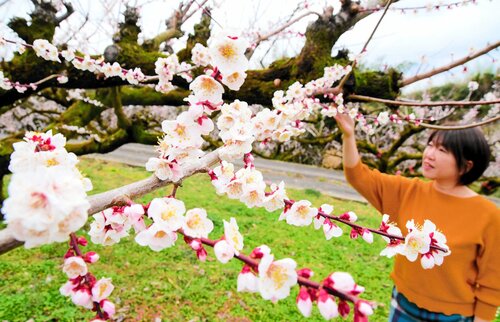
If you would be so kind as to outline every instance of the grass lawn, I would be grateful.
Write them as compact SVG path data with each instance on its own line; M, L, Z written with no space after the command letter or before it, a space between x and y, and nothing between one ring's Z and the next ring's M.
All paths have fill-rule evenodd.
M227 264L222 264L217 261L211 249L207 249L209 255L206 262L199 262L194 252L179 238L175 246L157 253L137 244L130 237L111 247L103 247L91 244L83 249L97 251L102 259L89 267L96 277L112 277L115 288L109 299L116 303L118 320L135 321L151 321L158 317L165 321L292 321L303 320L295 304L298 287L293 288L290 297L275 304L262 299L259 294L236 293L236 280L243 263L233 259ZM346 271L351 273L358 284L367 288L362 297L380 303L371 321L387 321L388 305L392 285L389 276L393 261L378 256L385 243L376 235L374 245L369 245L362 240L350 240L348 227L344 228L344 235L326 242L322 231L316 231L311 227L294 227L278 221L279 212L268 213L263 209L249 209L240 202L216 195L207 175L200 174L186 180L177 193L177 197L185 202L187 208L204 207L216 226L209 238L216 239L223 234L222 219L236 218L245 240L244 253L248 254L254 247L264 244L270 246L277 259L292 257L297 263L299 268L308 267L315 272L314 280L320 281L333 271ZM70 299L59 295L59 287L67 280L60 268L67 245L62 243L29 250L19 248L0 256L0 321L24 321L31 319L38 321L75 321L88 320L93 314L72 304ZM144 169L113 163L82 158L79 167L94 183L93 194L150 176ZM350 210L357 212L361 224L372 227L378 227L381 218L374 209L360 203L337 200L313 190L287 190L291 199L309 199L317 208L323 203L329 203L335 206L334 215ZM168 187L143 197L138 201L145 203L153 198L169 194L172 188ZM310 321L323 320L315 306Z

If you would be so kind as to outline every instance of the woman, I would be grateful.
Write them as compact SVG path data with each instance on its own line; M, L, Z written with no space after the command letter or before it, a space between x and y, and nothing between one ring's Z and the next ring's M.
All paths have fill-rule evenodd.
M396 256L394 269L391 275L395 285L389 321L462 321L478 322L494 320L500 301L500 211L493 203L473 192L467 185L478 179L487 167L490 154L488 145L482 133L477 129L433 132L424 151L422 162L423 175L432 181L425 181L384 174L372 169L361 163L355 140L354 121L347 115L337 115L336 120L343 133L344 172L348 182L380 212L388 215L404 233L407 220L413 219L421 226L426 218L430 220L445 234L451 254L444 259L443 265L426 270L417 262L411 262L402 256Z

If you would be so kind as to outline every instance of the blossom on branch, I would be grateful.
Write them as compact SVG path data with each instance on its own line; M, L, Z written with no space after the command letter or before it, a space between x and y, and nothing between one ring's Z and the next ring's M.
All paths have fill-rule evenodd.
M293 260L288 258L274 261L274 255L270 254L265 254L262 258L258 266L259 278L259 292L264 299L276 302L281 299L288 297L291 287L297 284L296 262Z

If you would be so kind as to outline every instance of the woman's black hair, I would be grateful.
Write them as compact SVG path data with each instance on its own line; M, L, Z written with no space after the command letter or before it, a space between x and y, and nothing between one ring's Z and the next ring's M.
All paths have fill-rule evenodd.
M459 183L463 185L468 185L476 180L481 176L488 166L490 158L490 148L482 131L477 128L468 128L470 129L450 130L437 130L430 134L428 141L442 146L454 155L458 169L461 174L459 178ZM472 160L472 166L467 172L467 162Z

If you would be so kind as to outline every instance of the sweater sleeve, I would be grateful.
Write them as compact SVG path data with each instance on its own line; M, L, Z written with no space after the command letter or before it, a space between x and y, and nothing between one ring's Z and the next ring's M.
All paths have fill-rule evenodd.
M399 176L384 174L376 170L372 170L360 161L353 167L344 167L345 176L347 180L361 195L367 199L369 203L375 207L380 212L384 214L389 214L393 219L399 212L401 198L404 192L410 185L413 180Z
M494 320L499 305L500 307L500 258L499 254L500 244L500 213L497 208L492 217L494 219L487 226L484 231L483 238L483 244L480 245L479 254L476 261L478 269L478 275L476 280L475 291L476 300L475 311L475 316L487 320Z

